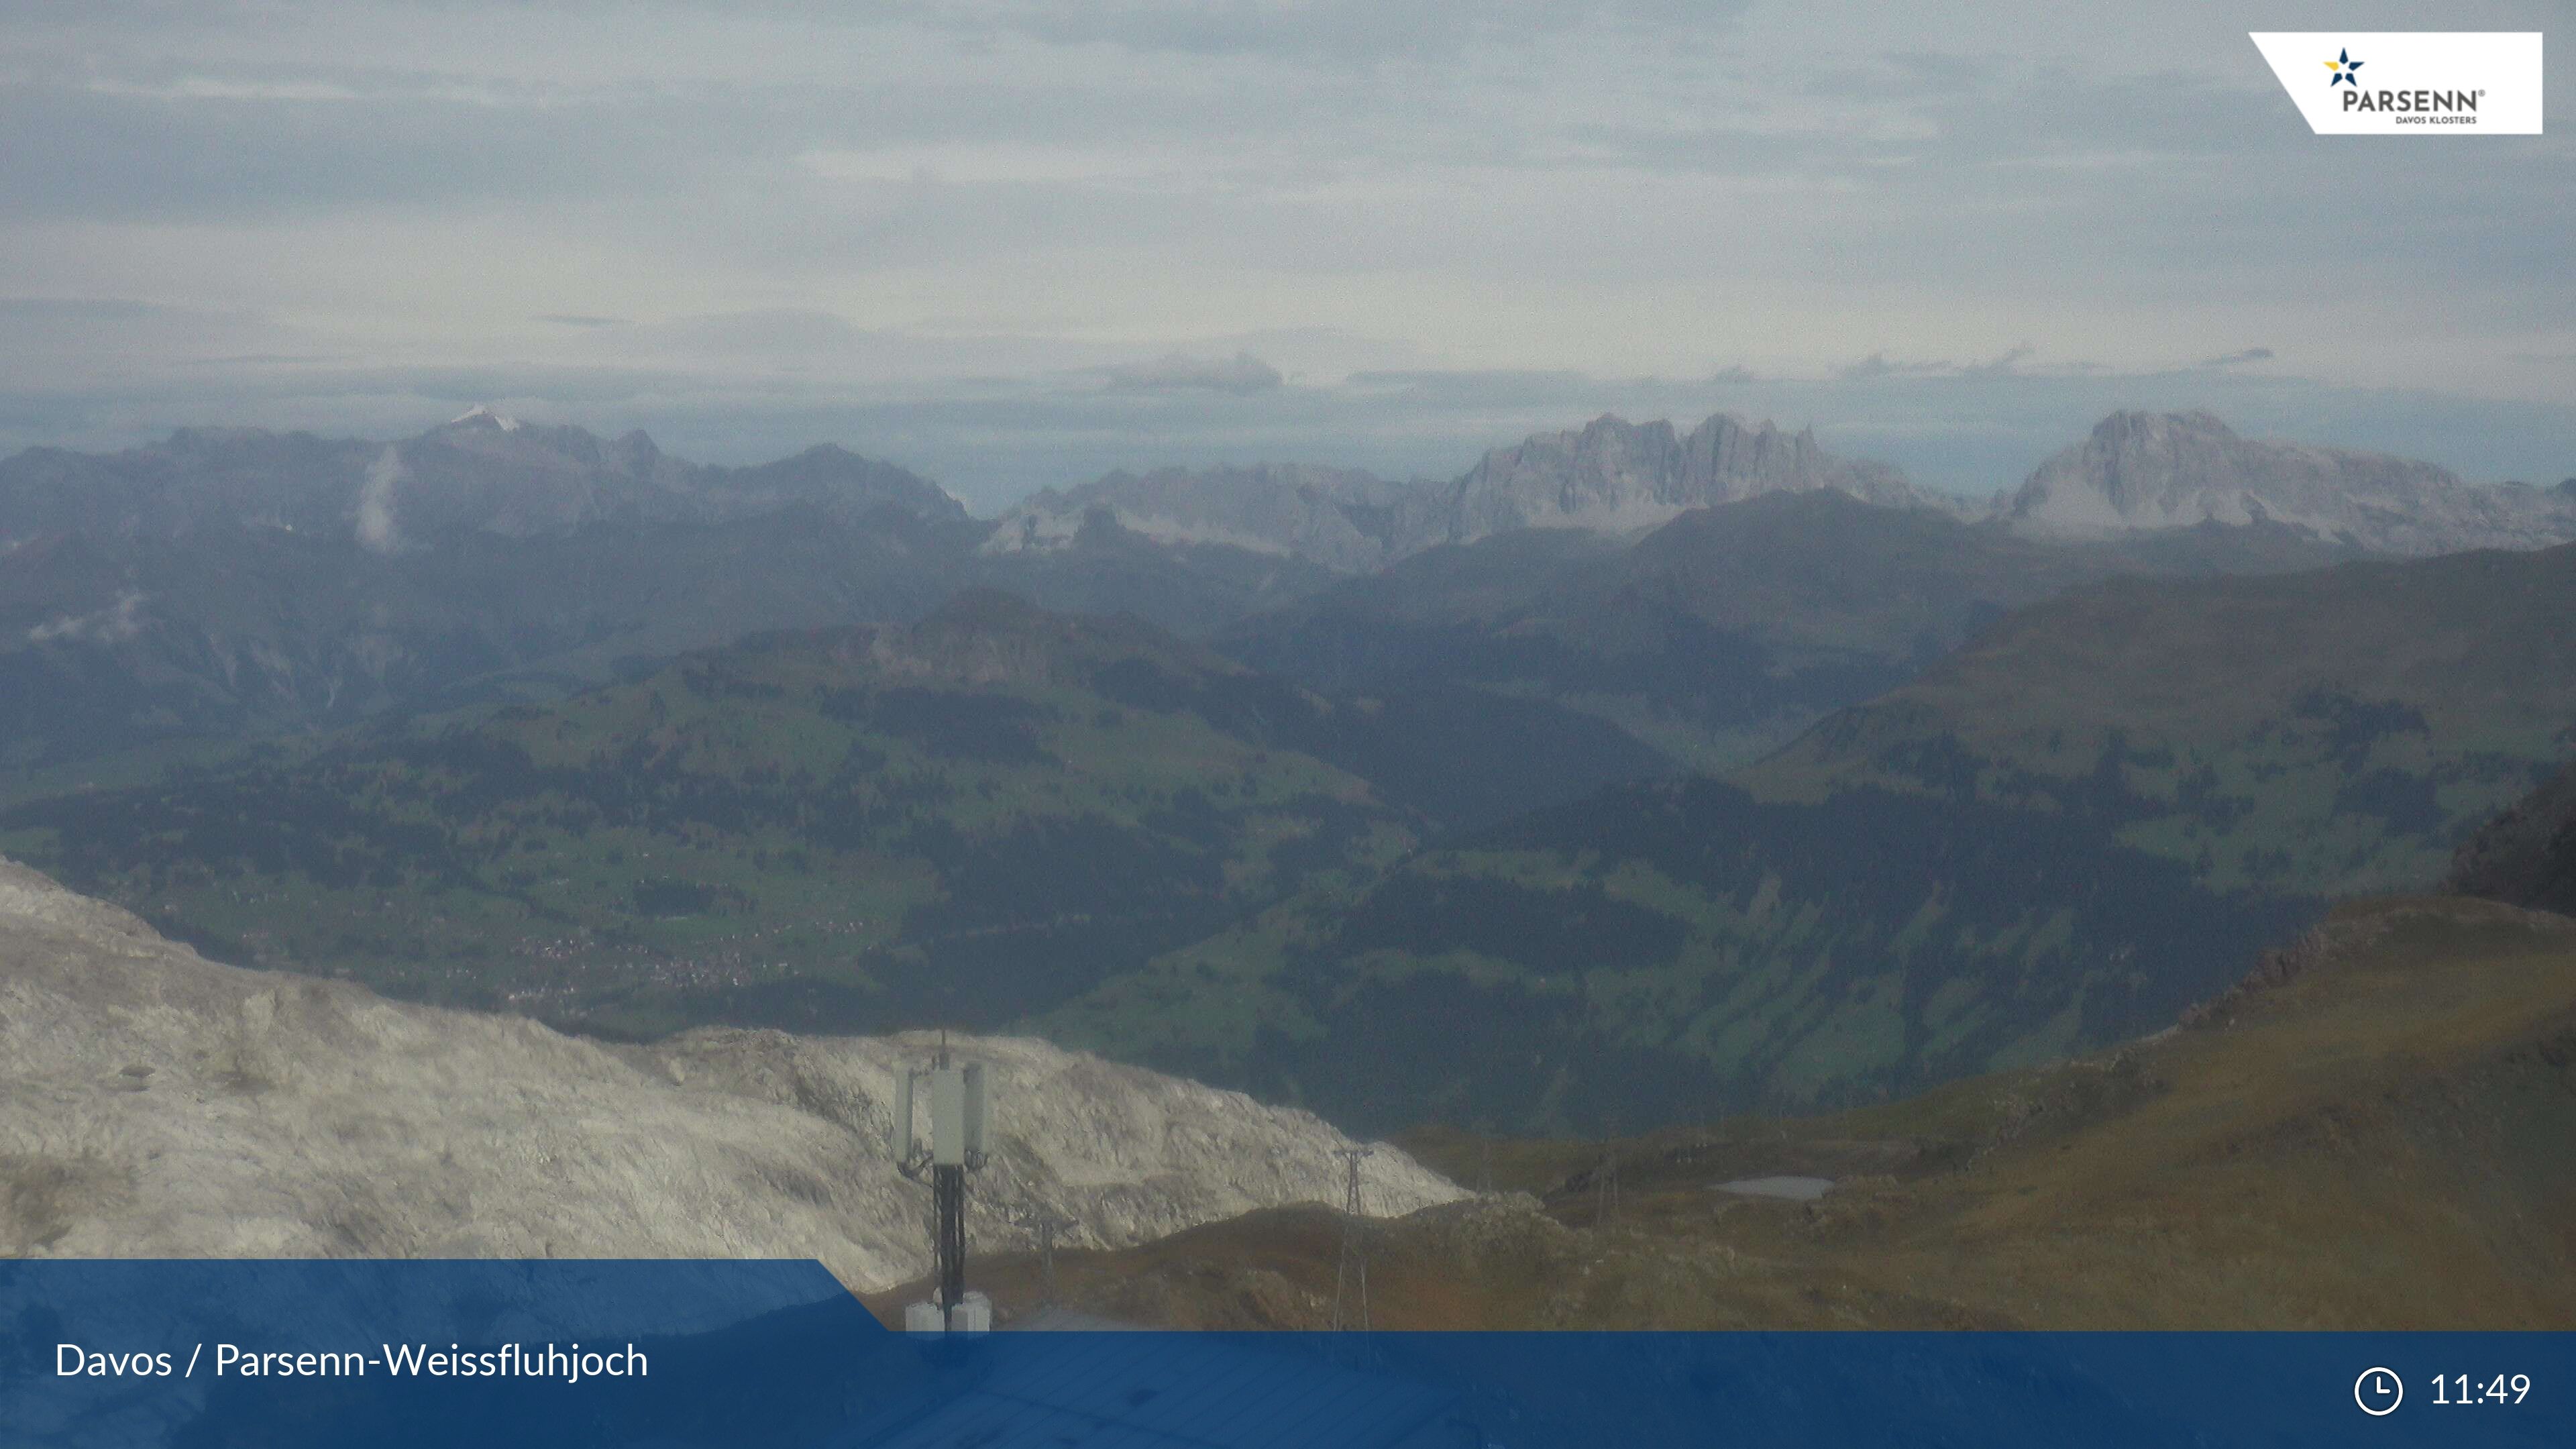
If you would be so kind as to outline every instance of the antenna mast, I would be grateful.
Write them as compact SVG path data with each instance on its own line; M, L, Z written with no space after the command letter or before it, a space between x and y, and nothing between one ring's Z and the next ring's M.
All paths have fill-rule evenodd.
M944 1030L930 1067L897 1071L889 1144L900 1172L911 1181L927 1180L932 1190L932 1232L937 1285L932 1303L913 1306L926 1314L920 1328L988 1329L989 1301L966 1290L965 1175L985 1166L988 1117L985 1071L981 1063L952 1064ZM927 1143L915 1138L913 1104L918 1088L927 1082L932 1130ZM907 1309L907 1329L915 1328L913 1310Z
M1351 1313L1355 1304L1356 1326L1364 1332L1370 1328L1364 1245L1360 1237L1362 1218L1361 1161L1373 1154L1365 1145L1336 1149L1335 1155L1343 1160L1346 1169L1341 1250L1330 1328L1337 1331L1353 1326Z

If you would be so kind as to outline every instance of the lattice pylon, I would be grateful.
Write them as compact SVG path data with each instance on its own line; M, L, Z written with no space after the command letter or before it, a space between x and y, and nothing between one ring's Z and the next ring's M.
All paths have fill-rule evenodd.
M1345 1190L1343 1206L1343 1230L1330 1328L1337 1331L1354 1326L1365 1332L1370 1326L1364 1243L1360 1237L1363 1214L1361 1190L1361 1161L1371 1155L1370 1148L1353 1146L1335 1151L1345 1164Z

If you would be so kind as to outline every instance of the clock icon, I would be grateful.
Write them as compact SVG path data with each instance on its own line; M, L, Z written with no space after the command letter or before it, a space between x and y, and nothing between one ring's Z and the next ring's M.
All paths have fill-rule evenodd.
M2354 1397L2358 1406L2364 1413L2374 1417L2383 1417L2394 1412L2402 1404L2404 1389L2398 1374L2385 1367L2374 1367L2363 1372L2355 1382Z

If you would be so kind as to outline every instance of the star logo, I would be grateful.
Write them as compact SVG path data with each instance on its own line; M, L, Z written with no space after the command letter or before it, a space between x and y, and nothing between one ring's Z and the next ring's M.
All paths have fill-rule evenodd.
M2347 50L2341 50L2337 60L2323 62L2331 73L2329 85L2348 83L2357 87L2357 73L2363 63L2350 58Z

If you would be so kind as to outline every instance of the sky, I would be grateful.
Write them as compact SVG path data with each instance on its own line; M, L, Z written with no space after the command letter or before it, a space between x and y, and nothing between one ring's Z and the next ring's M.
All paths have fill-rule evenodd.
M969 0L908 6L768 0L532 4L479 0L9 0L0 29L0 447L116 448L210 422L404 437L476 404L614 434L637 426L685 457L749 463L827 440L921 469L983 511L1114 468L1277 459L1452 477L1488 448L1595 417L1767 416L1964 494L2009 487L2115 407L2210 408L2243 432L2423 456L2479 480L2576 476L2576 149L2547 137L2313 137L2244 33L2248 30L2548 29L2560 3L2388 3L1842 4L1833 1ZM2576 125L2566 64L2549 77L2546 109Z

